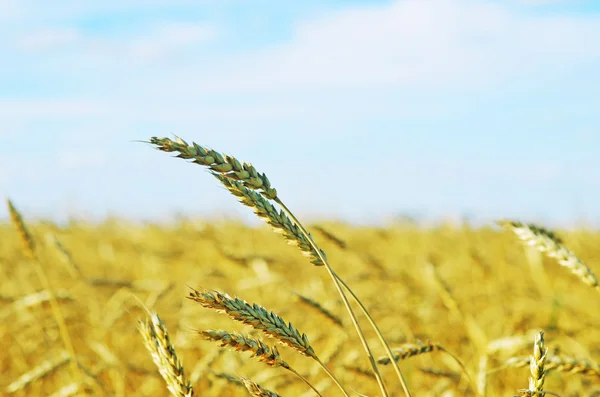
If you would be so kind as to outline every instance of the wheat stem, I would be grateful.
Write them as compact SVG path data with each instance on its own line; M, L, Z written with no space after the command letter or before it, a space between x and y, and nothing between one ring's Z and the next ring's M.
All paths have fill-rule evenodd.
M295 216L278 197L273 200L278 203L293 222L297 225L305 239L309 241L310 245L317 254L319 258L324 265L332 280L349 314L369 360L379 386L384 396L389 396L388 392L376 362L361 327L344 291L338 277L329 264L326 257L322 253L320 249L314 241L312 237ZM400 379L406 395L410 397L410 393L402 376Z
M12 223L17 230L24 245L26 255L33 265L37 275L41 282L44 288L49 294L49 300L52 312L58 327L61 338L66 349L70 357L69 363L74 381L81 383L81 375L80 370L77 364L77 359L74 347L63 315L55 293L49 281L42 265L35 251L35 242L28 229L21 215L8 197L7 203Z

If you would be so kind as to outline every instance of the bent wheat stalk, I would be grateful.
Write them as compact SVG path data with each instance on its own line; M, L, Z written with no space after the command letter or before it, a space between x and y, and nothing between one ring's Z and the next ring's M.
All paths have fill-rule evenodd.
M243 204L253 209L255 213L269 224L277 231L283 234L288 242L298 245L302 252L311 258L311 262L316 265L324 265L332 280L349 314L369 360L383 396L389 396L388 392L376 362L361 327L341 285L340 280L329 264L325 254L317 245L310 234L279 198L277 192L271 185L265 174L260 174L251 164L240 162L231 156L221 154L213 150L206 149L195 143L189 145L179 137L174 141L167 138L152 137L149 142L162 151L179 153L176 157L191 160L195 163L210 168L213 174L234 196L238 197ZM397 364L393 359L393 355L377 326L373 327L381 340L400 380L406 396L411 396L403 376ZM272 200L281 206L282 212L277 211L268 200ZM375 323L364 307L360 306L372 325Z

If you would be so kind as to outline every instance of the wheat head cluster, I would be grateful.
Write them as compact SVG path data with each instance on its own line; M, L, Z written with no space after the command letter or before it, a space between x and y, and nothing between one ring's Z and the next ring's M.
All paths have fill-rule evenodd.
M593 269L600 266L600 233L582 228L558 234L534 224L505 220L483 227L445 223L426 228L402 221L383 227L353 226L333 221L304 225L285 204L274 182L251 164L185 140L151 137L147 145L203 167L233 196L263 220L280 238L264 227L251 227L231 219L204 221L183 218L172 224L135 224L112 218L98 225L75 220L60 226L46 221L28 223L9 199L10 224L1 225L0 268L2 272L0 295L0 395L15 396L275 396L570 396L600 396L600 287ZM186 194L186 184L204 182L183 180L173 175L157 184ZM354 195L361 186L339 186Z

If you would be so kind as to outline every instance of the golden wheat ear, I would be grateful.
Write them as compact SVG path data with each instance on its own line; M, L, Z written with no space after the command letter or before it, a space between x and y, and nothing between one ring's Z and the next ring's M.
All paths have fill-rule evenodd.
M183 366L177 355L174 347L171 343L169 335L166 326L156 313L152 313L149 319L139 321L139 330L143 338L145 346L150 353L154 362L167 385L167 387L171 394L176 397L194 397L195 395L192 387L190 383L186 378Z
M525 244L535 248L550 258L554 259L560 265L566 268L583 282L593 288L600 292L600 286L597 278L593 271L571 251L561 244L561 240L552 232L542 227L531 224L527 224L516 221L501 220L496 223L511 231Z

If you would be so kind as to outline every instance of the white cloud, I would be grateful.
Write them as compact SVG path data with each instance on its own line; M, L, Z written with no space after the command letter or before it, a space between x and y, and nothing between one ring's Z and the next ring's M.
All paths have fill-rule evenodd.
M56 51L65 50L69 51L62 58L64 63L68 63L70 67L81 63L98 62L104 63L122 61L123 57L138 59L149 60L171 56L180 51L189 49L214 40L218 38L218 28L204 23L198 23L164 21L148 25L132 34L115 37L103 37L98 35L88 34L74 28L45 27L19 33L11 45L19 52L38 53L43 52L52 53L53 57L57 57Z
M168 23L163 25L157 25L150 33L134 39L130 43L126 44L125 52L131 53L134 57L149 58L164 57L183 48L187 48L214 40L218 37L218 33L215 27L203 24L181 23Z
M0 119L5 120L17 120L31 118L63 118L66 116L99 116L109 114L115 107L105 101L75 100L59 100L55 99L45 100L39 100L0 100Z
M219 29L204 23L166 22L145 27L143 31L120 38L80 37L73 33L59 31L49 35L35 34L27 40L36 45L55 45L80 38L77 49L57 60L57 68L95 68L108 78L112 72L127 76L127 90L162 96L174 92L178 95L193 96L198 93L286 92L290 90L331 89L417 88L490 89L516 84L560 79L560 75L584 63L600 63L600 47L593 38L600 38L600 17L591 15L539 15L524 12L515 6L469 0L399 0L387 5L355 7L303 20L295 24L291 40L252 51L233 53L204 51L202 44L219 40ZM147 78L152 73L154 83L148 86ZM248 32L234 31L227 34L244 35ZM136 61L128 64L123 62L124 57Z
M104 154L98 151L71 151L69 152L64 152L59 154L58 159L58 163L61 168L68 169L74 169L102 165L106 163L106 158Z
M391 86L454 87L504 84L512 79L553 74L572 67L584 61L599 61L600 49L591 38L600 38L600 17L584 16L542 16L520 13L515 9L483 2L430 0L426 1L399 1L385 6L353 9L298 23L293 40L274 48L270 48L258 54L249 54L226 69L227 81L214 81L214 88L223 83L230 89L303 88L310 86L323 88Z
M16 45L18 49L29 52L33 52L46 51L70 45L75 44L83 38L75 29L43 29L21 35L16 41L15 45Z

